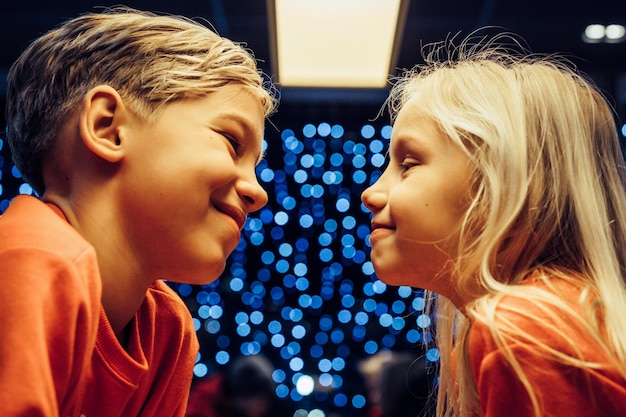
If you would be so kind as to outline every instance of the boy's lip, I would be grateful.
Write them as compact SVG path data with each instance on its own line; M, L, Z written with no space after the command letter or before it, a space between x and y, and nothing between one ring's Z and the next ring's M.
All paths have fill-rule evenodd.
M237 224L240 230L242 230L244 226L246 218L246 213L241 209L235 206L225 203L215 203L217 210L227 215L232 218Z

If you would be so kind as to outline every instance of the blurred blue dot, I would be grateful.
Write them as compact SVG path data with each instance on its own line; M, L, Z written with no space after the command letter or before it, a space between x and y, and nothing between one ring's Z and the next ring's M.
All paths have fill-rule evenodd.
M327 343L329 339L327 333L323 332L318 332L317 334L316 332L315 339L316 343L323 345Z
M381 130L381 136L385 139L390 139L392 131L392 127L389 125L385 125Z
M201 378L206 376L208 372L208 367L204 364L200 363L195 365L193 371L194 375Z
M303 135L308 138L312 138L316 133L316 127L312 124L306 124L303 128Z
M420 332L414 329L412 329L407 332L406 337L407 341L414 344L419 342L421 340L421 336Z
M289 215L286 213L282 211L280 211L275 214L274 219L275 223L282 226L283 225L285 225L289 220Z
M19 193L25 195L33 195L34 193L34 191L32 187L27 183L24 183L19 186Z
M259 176L262 181L267 182L271 182L274 178L274 173L271 169L267 168L266 168L262 170Z
M333 138L340 138L343 136L344 132L344 128L340 125L337 124L332 126L331 131L330 133Z
M296 280L296 284L295 287L300 291L306 291L309 287L309 281L307 278L301 277Z
M243 287L243 281L239 278L233 278L230 282L230 286L231 290L236 291L234 292L240 291Z
M270 293L271 298L275 301L278 301L284 298L284 290L280 287L273 287Z
M337 357L332 360L332 365L334 370L336 371L340 371L344 369L345 367L345 361L343 358Z
M337 200L336 207L339 212L345 212L349 210L350 206L350 201L344 198L341 198Z
M308 175L306 171L299 169L294 173L293 177L296 182L301 184L305 183L308 179Z
M364 349L366 354L367 353L371 355L377 352L378 350L378 344L372 340L368 340L363 347L363 351Z
M373 283L373 286L375 293L380 294L384 293L385 292L387 287L385 283L379 280L378 280Z
M310 353L311 357L315 358L319 358L324 352L323 348L319 345L315 344L310 349Z
M369 125L363 125L361 129L361 136L366 139L369 139L373 137L375 133L375 130L373 126Z
M220 351L216 353L215 358L216 362L221 365L223 365L229 362L230 358L230 356L228 352L226 351Z
M400 330L402 330L405 326L406 322L405 321L402 317L395 317L392 322L392 328L399 331Z
M427 350L426 357L428 361L434 362L438 361L440 358L440 354L437 348L431 348Z
M279 348L283 346L285 342L285 339L283 335L281 334L276 334L271 337L270 342L272 345L273 346Z
M352 140L348 140L343 143L343 150L345 154L352 154L352 153L354 149L354 143Z
M402 314L404 311L406 307L404 302L400 300L395 300L392 304L391 310L396 314Z
M236 331L238 335L243 337L249 335L251 330L250 326L247 324L241 324L237 326Z
M264 314L260 311L253 311L250 315L250 322L256 325L258 325L262 323L264 319Z
M275 259L275 255L271 252L269 251L265 251L261 256L261 260L264 264L269 265L273 263Z
M19 179L22 178L22 175L18 168L14 165L13 165L11 169L11 172L12 176Z
M283 399L287 397L288 396L290 391L288 387L287 386L283 384L278 384L275 390L275 392L276 396Z
M302 359L298 357L295 357L291 359L289 363L290 368L294 371L300 371L304 367L304 363Z
M319 198L323 196L324 192L324 187L318 184L314 184L311 191L311 195L316 198Z
M348 310L344 310L346 309L342 310L337 314L338 320L339 322L343 323L347 323L351 320L352 316L351 312Z
M392 334L386 334L382 339L382 345L385 347L390 348L394 346L396 342L396 339L394 335Z
M328 123L324 122L318 125L318 134L323 137L325 137L329 135L331 131L331 127Z
M283 160L285 164L286 167L293 166L295 165L297 161L297 155L291 152L287 152L283 157ZM278 183L283 182L276 178L276 182Z
M418 326L418 327L423 328L429 327L431 324L431 319L428 315L422 314L417 317L416 322Z
M356 394L352 399L352 404L354 407L359 409L364 407L366 403L366 400L364 396L360 394Z
M321 317L319 321L319 325L320 329L327 331L331 329L333 324L333 321L331 317L327 315L325 315Z
M312 155L308 154L304 154L300 159L300 164L305 168L310 168L314 163L314 159Z
M376 154L381 153L384 148L384 143L380 140L376 139L371 141L369 145L369 149L372 153Z
M349 308L353 307L355 303L355 299L353 295L351 294L345 294L344 296L343 294L342 301L341 299L342 304L345 308Z
M205 330L210 334L218 334L221 330L221 325L219 321L217 320L207 320L204 325Z
M339 167L343 164L344 158L342 154L338 153L333 153L330 158L330 162L332 166Z
M391 326L393 320L392 316L386 313L384 313L380 315L379 320L380 325L384 327L388 327Z
M334 404L339 407L343 407L347 404L348 400L346 395L342 393L339 393L335 395L334 400Z
M364 326L358 325L353 328L353 340L357 342L359 342L363 340L366 335L366 329Z
M289 262L285 259L279 259L276 263L275 267L277 272L284 273L288 271L289 269Z
M402 298L407 298L413 294L413 290L411 287L407 286L399 286L398 289L398 295Z
M382 167L385 163L385 156L379 153L375 153L377 154L372 155L371 160L371 164L376 167Z
M273 380L278 383L284 382L286 378L286 374L283 370L279 369L277 369L273 371L272 376Z
M318 369L322 372L329 372L332 368L332 364L330 360L326 358L324 358L318 362Z
M338 344L344 341L344 332L340 329L335 329L331 332L330 337L330 339L333 343Z
M338 224L336 220L332 219L329 219L324 222L324 230L327 232L331 233L336 231L338 226Z
M311 227L313 224L313 219L311 215L305 214L300 217L299 222L302 227L307 228Z
M282 201L282 205L286 210L290 210L295 208L297 202L296 202L295 198L294 198L290 196L286 196Z
M352 178L353 178L354 183L359 184L360 184L364 183L367 179L367 175L364 171L360 170L356 170L353 174Z
M359 325L365 325L369 321L369 317L364 311L360 311L355 314L355 322Z
M270 209L266 208L265 208L260 211L259 216L261 220L264 224L268 224L272 222L273 220L273 213Z
M301 325L297 325L292 328L292 336L297 339L302 339L306 334L306 330L304 326Z
M425 306L425 302L424 298L420 297L416 297L413 301L412 303L412 307L417 311L421 311L424 310Z

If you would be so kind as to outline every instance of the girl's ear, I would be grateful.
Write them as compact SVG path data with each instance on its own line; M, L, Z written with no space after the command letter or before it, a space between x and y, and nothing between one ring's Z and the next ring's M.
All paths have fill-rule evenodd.
M91 89L84 98L79 121L79 128L82 141L86 148L90 150L93 154L111 163L120 161L124 156L124 148L120 138L120 125L124 118L125 107L121 97L115 89L106 85L100 85Z

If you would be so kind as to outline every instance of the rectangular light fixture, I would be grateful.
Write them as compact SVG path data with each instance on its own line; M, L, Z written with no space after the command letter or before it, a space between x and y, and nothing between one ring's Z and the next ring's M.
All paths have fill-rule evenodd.
M277 84L282 87L372 88L386 88L389 75L394 72L408 7L408 0L267 0L269 20L272 68Z

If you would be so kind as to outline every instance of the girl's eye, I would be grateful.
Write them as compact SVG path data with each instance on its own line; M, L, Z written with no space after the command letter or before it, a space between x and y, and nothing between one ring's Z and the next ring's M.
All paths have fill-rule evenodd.
M401 167L403 172L405 172L414 167L419 165L419 161L413 158L410 158L406 157L406 159L405 157L400 165Z

